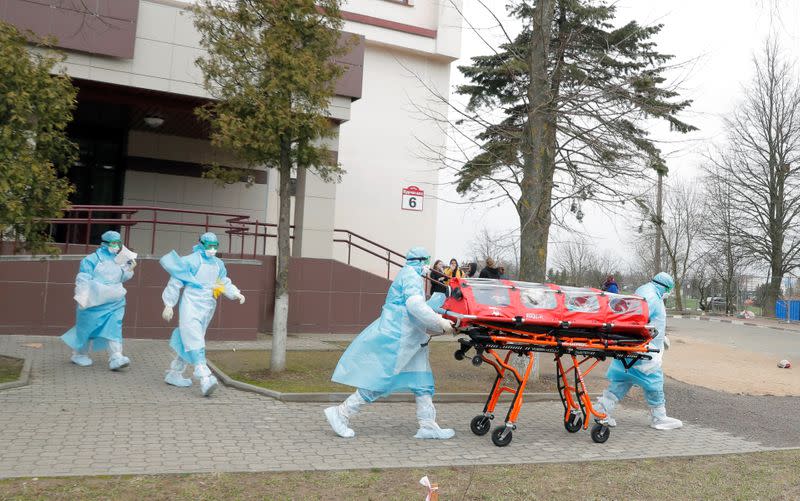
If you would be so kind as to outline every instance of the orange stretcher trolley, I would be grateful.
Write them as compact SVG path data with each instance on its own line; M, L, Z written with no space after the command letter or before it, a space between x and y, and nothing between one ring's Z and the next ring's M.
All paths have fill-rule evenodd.
M570 434L588 428L590 419L595 418L590 437L597 443L604 443L610 436L610 428L601 422L606 416L594 409L583 378L606 358L619 358L628 369L641 359L650 359L648 344L655 334L648 324L648 310L646 300L637 296L613 294L594 289L490 279L454 278L449 281L450 295L438 311L456 324L460 346L454 355L457 360L462 360L473 350L472 365L491 364L497 374L482 413L471 419L470 428L478 436L489 432L499 398L504 393L512 393L513 399L503 425L497 426L491 436L493 443L501 447L510 444L523 400L524 391L535 362L535 352L553 353L557 371L557 386L564 409L563 423ZM515 364L511 356L523 360L522 364Z

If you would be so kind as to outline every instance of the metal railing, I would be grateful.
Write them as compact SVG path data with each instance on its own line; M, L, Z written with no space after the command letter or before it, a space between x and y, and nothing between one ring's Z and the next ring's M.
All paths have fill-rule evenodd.
M267 239L277 238L277 224L254 220L247 216L233 213L149 206L75 205L65 211L64 217L45 220L51 225L51 235L57 235L56 241L63 246L63 253L69 253L70 249L81 250L87 253L96 240L92 238L93 233L110 227L119 228L125 245L129 247L134 227L146 226L150 237L150 254L155 254L157 241L160 231L178 228L193 228L202 232L213 231L228 235L228 254L234 255L234 239L239 241L239 258L254 257L267 254ZM352 265L353 249L361 251L386 263L386 277L390 278L392 266L401 268L406 259L404 255L363 236L345 229L334 229L333 242L347 245L347 264ZM294 238L294 226L290 226L290 238ZM245 246L248 239L252 239L252 245Z
M405 256L395 251L351 231L342 229L334 229L334 242L347 244L347 264L351 264L352 254L352 249L355 248L381 259L385 260L387 267L386 277L389 278L391 274L391 266L394 265L401 268L404 266ZM362 245L370 245L378 250L375 251ZM341 236L337 238L337 233L345 235L346 239ZM393 257L398 259L399 262L392 260Z

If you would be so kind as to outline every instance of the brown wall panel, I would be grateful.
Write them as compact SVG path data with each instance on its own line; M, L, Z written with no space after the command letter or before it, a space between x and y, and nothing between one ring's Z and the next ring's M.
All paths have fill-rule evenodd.
M41 283L46 281L47 271L46 262L44 267L41 262L29 261L20 261L11 265L7 265L0 264L0 280L12 282L34 282Z
M289 333L356 333L378 317L390 281L333 260L301 258L291 258ZM3 307L0 316L0 334L29 334L60 335L73 325L75 320L75 306L73 297L74 279L82 256L72 255L60 259L0 260L0 303ZM208 333L208 339L255 339L257 332L271 331L274 302L275 256L266 256L250 261L225 260L229 276L248 299L244 305L222 298ZM144 258L139 261L134 278L125 284L127 304L124 322L124 335L129 338L167 339L177 324L177 318L168 324L161 319L162 305L161 294L169 278L155 259Z
M9 287L0 287L0 305L2 305L2 314L0 321L4 324L17 326L32 323L39 325L43 316L44 310L44 297L45 285L41 283L25 282L8 282Z
M29 30L39 37L52 37L56 39L56 46L63 48L127 59L133 59L139 0L100 0L86 1L64 0L0 0L0 19L10 23L23 30Z
M76 304L73 299L74 291L74 285L70 284L42 284L43 290L46 286L46 297L43 303L44 313L41 319L43 325L62 325L73 326L76 308Z

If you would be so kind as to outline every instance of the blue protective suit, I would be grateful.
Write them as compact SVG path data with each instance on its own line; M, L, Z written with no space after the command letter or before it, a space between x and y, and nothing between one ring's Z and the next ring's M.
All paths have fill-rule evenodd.
M181 359L193 365L205 364L205 333L213 317L217 303L214 293L215 288L229 299L235 298L241 293L227 276L227 271L222 260L214 256L206 255L202 245L197 244L193 249L193 253L186 256L178 256L176 252L172 251L160 259L160 264L171 276L162 294L162 300L166 306L173 307L180 301L179 310L179 325L173 331L169 344Z
M439 329L439 316L424 300L424 284L422 276L422 263L416 264L410 259L397 275L390 287L380 317L362 331L350 345L340 359L332 377L332 381L358 388L364 399L368 402L395 392L409 391L418 396L434 394L434 380L430 364L427 329ZM440 301L443 297L440 293L432 301Z
M610 382L608 390L621 401L633 385L641 386L648 405L652 407L664 406L665 400L663 388L664 378L662 368L662 361L666 331L666 310L663 299L664 294L670 290L674 284L670 276L664 273L660 273L650 282L636 289L635 294L644 298L647 302L649 313L649 323L655 327L656 335L650 343L649 347L658 349L659 353L652 353L652 360L642 360L638 362L631 368L626 370L622 362L616 359L612 361L606 375ZM655 281L660 277L665 277L662 284Z
M107 246L103 245L94 252L81 260L78 273L76 277L75 297L79 302L76 313L76 325L61 336L62 340L76 352L85 353L89 350L88 342L92 340L91 347L93 351L107 350L109 341L122 343L122 326L126 302L125 298L126 290L121 284L133 277L133 271L125 264L119 264L115 261L116 255L108 250ZM119 239L119 234L115 232L106 232L115 234Z

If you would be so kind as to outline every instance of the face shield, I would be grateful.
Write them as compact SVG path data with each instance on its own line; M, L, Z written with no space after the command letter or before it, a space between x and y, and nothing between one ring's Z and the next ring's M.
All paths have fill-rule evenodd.
M415 268L419 272L421 276L427 276L430 271L430 255L425 257L419 257L411 258L407 259L407 264Z
M111 253L115 254L119 253L122 247L122 242L118 240L114 240L116 241L104 242L103 243Z
M216 255L219 245L217 242L201 242L203 246L205 254L209 257L213 257Z

